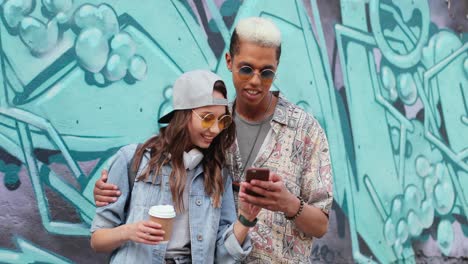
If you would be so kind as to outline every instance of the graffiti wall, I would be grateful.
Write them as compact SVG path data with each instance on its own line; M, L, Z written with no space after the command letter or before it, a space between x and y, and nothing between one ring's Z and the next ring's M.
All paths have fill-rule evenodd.
M179 74L189 70L203 68L218 72L230 85L231 79L223 58L232 28L239 19L252 16L268 17L277 24L283 35L282 57L273 89L281 91L289 99L315 115L327 132L333 161L335 202L328 234L315 242L311 258L313 262L336 263L369 262L453 262L468 261L468 192L468 2L461 0L418 0L414 1L368 0L317 1L313 0L166 0L113 1L61 0L0 0L0 231L0 263L103 263L108 255L94 253L89 246L89 227L94 214L92 187L117 149L126 144L143 141L158 130L157 118L171 109L171 85ZM234 91L231 84L229 90L232 100Z

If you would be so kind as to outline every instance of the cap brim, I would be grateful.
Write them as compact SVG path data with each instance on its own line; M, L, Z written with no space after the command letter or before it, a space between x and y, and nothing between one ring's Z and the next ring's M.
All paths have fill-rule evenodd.
M175 112L175 110L174 110L160 118L158 121L160 123L166 124L170 122Z

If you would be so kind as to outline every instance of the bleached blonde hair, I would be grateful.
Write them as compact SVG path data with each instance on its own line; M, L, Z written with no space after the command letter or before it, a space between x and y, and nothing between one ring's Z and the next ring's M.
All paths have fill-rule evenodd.
M239 21L231 37L229 52L233 56L239 52L239 44L240 40L254 43L263 47L273 47L277 48L277 56L278 62L280 57L281 49L281 33L277 26L270 20L265 18L257 17L249 17Z
M242 19L237 25L235 29L237 33L242 40L248 41L259 44L263 46L272 47L277 47L281 45L281 34L279 30L276 26L271 20L259 17L249 17L251 18Z

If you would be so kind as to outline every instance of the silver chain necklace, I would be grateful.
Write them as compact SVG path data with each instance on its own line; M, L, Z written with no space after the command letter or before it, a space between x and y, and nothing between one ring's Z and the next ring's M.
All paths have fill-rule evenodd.
M261 122L258 130L251 148L249 152L248 156L245 162L244 167L242 170L241 176L242 175L243 175L246 169L246 166L250 159L252 154L253 150L254 149L261 131L264 124L269 110L271 106L272 100L272 94L270 91L270 96L268 106L265 112L263 118Z

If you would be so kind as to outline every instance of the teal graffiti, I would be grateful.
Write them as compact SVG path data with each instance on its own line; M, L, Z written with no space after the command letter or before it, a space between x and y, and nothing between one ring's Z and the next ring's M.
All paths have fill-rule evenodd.
M89 228L95 209L92 199L92 188L101 171L117 149L123 145L144 140L156 130L157 108L165 99L161 98L162 89L171 85L182 72L197 68L210 68L216 60L202 36L201 30L186 7L178 1L151 1L146 4L152 8L132 12L133 3L125 2L120 5L113 3L101 3L100 7L105 6L107 11L95 16L104 17L112 10L129 10L118 16L118 32L113 29L109 31L115 36L104 45L99 38L85 40L84 52L93 47L109 46L109 54L115 53L129 58L127 70L139 81L129 80L125 77L120 80L111 78L106 73L101 61L112 61L112 54L106 59L92 57L89 53L80 57L77 47L81 34L75 35L73 30L65 30L55 46L38 54L32 51L15 32L11 32L11 26L0 22L1 63L0 116L1 131L0 146L27 167L43 227L50 233L66 236L89 236ZM54 205L50 203L45 192L47 186L77 210L80 219L78 223L54 220L50 212ZM45 149L57 151L73 176L71 180L59 174L35 155L37 149ZM86 176L79 164L96 158L101 158L94 169ZM39 14L41 3L35 3L36 9L16 14L21 22L24 16ZM160 23L145 22L145 18L151 17L154 10L165 10L158 19ZM74 18L86 4L82 1L73 1ZM78 24L94 23L104 27L108 24L84 17ZM167 23L178 27L177 34L167 31ZM118 62L113 69L121 74ZM169 50L190 47L177 52ZM146 75L146 69L151 69L152 75ZM93 29L92 37L100 35Z
M33 56L41 58L54 51L73 45L77 60L80 66L87 71L98 76L92 76L97 80L116 81L128 76L137 80L143 79L146 75L146 63L144 58L136 54L136 45L131 35L124 31L120 31L117 15L110 5L104 4L97 6L90 4L77 4L78 1L67 0L63 1L42 1L42 5L33 0L26 1L7 1L3 6L3 18L6 23L6 27L12 35L18 35L22 42L26 46ZM46 15L40 16L33 12L40 7ZM74 36L72 29L76 32L76 40L72 43ZM66 35L65 39L59 39L62 34ZM47 23L42 22L41 19L46 19Z
M380 262L389 262L398 260L415 261L411 241L424 239L422 232L435 224L437 228L437 242L442 253L448 256L454 242L453 215L459 215L466 219L467 211L467 201L463 186L467 186L466 178L468 142L465 136L468 132L468 127L463 121L466 111L467 76L463 72L463 64L467 57L468 44L463 44L460 38L448 30L430 29L428 1L383 1L371 0L369 4L369 14L372 33L367 32L365 2L358 1L342 3L343 25L336 25L337 40L344 78L353 138L352 146L356 156L356 175L349 188L354 201L346 203L352 232L358 232ZM398 102L405 106L412 106L419 101L422 105L416 119L407 118L405 108L396 108ZM370 207L363 215L356 213L358 205ZM359 245L353 240L353 253L359 255ZM370 161L369 157L379 157Z
M55 254L40 248L26 240L25 240L20 237L15 237L15 244L17 245L18 251L12 251L0 249L0 258L2 261L2 263L9 263L13 264L20 263L55 263L59 264L66 263L70 263L70 261L62 257L60 257Z

